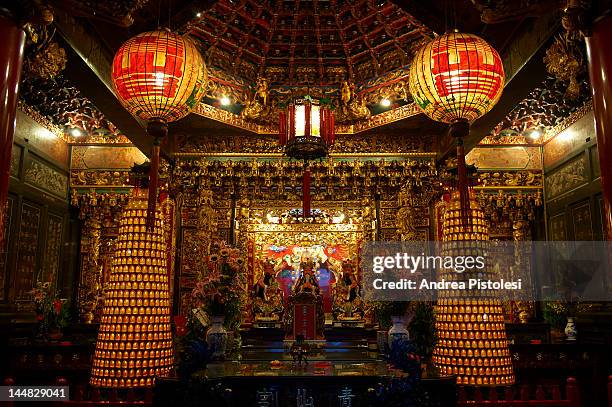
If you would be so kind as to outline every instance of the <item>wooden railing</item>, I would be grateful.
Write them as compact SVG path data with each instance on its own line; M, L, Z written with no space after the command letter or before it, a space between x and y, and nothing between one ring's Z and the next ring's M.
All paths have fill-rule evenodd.
M498 388L498 387L485 388L462 386L458 387L458 407L545 407L581 407L579 389L575 378L571 377L567 379L565 387L565 397L562 397L561 385L552 385L548 386L540 385L535 386L535 389L526 384L515 387ZM609 394L612 394L612 384L610 381L608 387Z

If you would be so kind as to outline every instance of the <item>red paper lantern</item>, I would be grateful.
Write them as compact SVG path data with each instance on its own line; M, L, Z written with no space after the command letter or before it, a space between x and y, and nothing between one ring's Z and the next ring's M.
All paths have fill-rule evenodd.
M308 96L297 98L290 102L286 111L281 111L279 115L279 142L285 149L285 154L289 157L304 160L304 168L302 189L303 193L302 201L303 205L302 212L305 219L311 216L311 173L307 161L327 156L329 147L334 144L334 114L328 105L324 105L318 100Z
M181 119L194 109L200 101L205 91L207 73L203 58L194 43L190 40L168 30L159 30L139 34L124 43L114 57L112 69L112 80L117 96L125 108L133 115L148 122L147 131L154 138L151 156L151 165L149 175L149 189L147 226L151 228L156 207L160 143L167 133L167 123Z
M446 123L471 122L490 111L500 98L505 82L505 77L502 61L496 50L481 38L475 35L453 32L436 38L417 51L411 65L409 87L413 99L426 115L434 120Z
M505 77L502 61L496 50L481 38L475 35L456 32L451 32L436 38L417 51L411 65L409 77L409 89L415 102L427 116L439 122L450 123L450 135L458 138L457 148L458 166L458 188L460 192L463 213L467 218L469 205L467 175L462 137L468 136L470 123L490 111L500 98L505 82Z
M279 116L279 141L285 148L285 154L289 157L298 159L307 160L326 157L329 148L334 142L334 117L330 107L308 96L291 100L286 112L282 111Z
M142 33L126 41L117 52L113 60L112 79L119 100L130 113L144 121L154 121L171 122L181 119L194 109L204 94L207 76L204 60L194 43L190 40L170 31L162 30Z

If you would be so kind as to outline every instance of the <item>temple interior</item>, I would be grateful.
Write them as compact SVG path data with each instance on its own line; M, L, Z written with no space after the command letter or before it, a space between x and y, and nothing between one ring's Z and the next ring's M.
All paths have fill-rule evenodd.
M612 246L612 164L612 141L612 2L604 0L76 0L13 0L0 2L0 339L3 349L1 405L34 405L113 406L377 407L394 406L612 406Z

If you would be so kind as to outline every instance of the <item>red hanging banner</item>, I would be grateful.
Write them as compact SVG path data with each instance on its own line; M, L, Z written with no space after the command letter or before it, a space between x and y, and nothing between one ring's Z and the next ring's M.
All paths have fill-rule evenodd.
M311 106L310 102L306 102L304 106L305 110L304 117L305 115L305 119L304 136L306 137L310 137L311 135Z
M289 125L287 141L291 140L296 137L295 136L295 106L294 104L290 104L288 110L288 114L289 118L288 127Z
M279 114L279 142L281 146L285 145L287 141L287 120L286 113L282 110Z
M310 168L306 165L305 165L303 177L303 215L306 219L306 217L310 217L311 207L311 198L310 194L311 182L311 175Z

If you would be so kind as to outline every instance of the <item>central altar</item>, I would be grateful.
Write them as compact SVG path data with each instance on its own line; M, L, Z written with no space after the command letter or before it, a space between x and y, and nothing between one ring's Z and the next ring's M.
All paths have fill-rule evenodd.
M367 202L349 202L338 210L338 206L313 209L311 217L303 218L301 209L273 208L262 202L260 207L245 204L236 229L237 241L247 254L247 274L251 295L243 326L257 328L284 328L288 340L300 335L308 340L323 339L324 326L365 326L368 317L365 305L361 299L361 277L359 270L361 242L373 235L372 211Z

